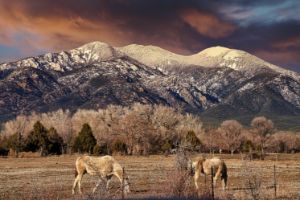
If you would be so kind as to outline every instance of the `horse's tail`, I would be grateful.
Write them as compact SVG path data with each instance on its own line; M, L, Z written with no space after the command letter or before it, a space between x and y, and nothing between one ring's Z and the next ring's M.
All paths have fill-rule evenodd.
M226 162L223 162L222 167L221 178L226 179L227 181L228 176L227 171L227 167L225 163Z
M223 160L221 175L221 181L222 179L224 186L223 184L223 188L224 190L227 186L227 182L228 176L227 171L227 167L224 161Z
M78 173L76 167L75 168L75 179L77 177Z

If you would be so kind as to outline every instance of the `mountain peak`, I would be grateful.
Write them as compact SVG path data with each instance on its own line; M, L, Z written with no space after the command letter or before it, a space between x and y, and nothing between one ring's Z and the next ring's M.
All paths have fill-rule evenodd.
M109 48L113 48L113 47L106 43L98 41L92 41L94 42L87 43L77 48L80 49L96 49Z
M214 46L216 47L212 47L202 50L204 51L199 52L198 54L207 56L212 57L221 56L225 54L231 50L231 49L221 46Z
M151 45L142 45L133 44L117 48L118 50L131 57L146 65L150 66L163 67L171 65L182 64L186 64L185 62L185 58L186 56L179 55L164 49L163 48Z
M106 43L105 43L97 41L89 43L70 51L72 52L70 53L77 53L79 52L83 54L86 58L86 60L91 61L104 61L113 59L121 56L122 54L122 53L118 51L113 47Z
M146 65L151 66L166 68L174 66L185 66L194 65L211 68L212 67L226 67L231 68L235 70L242 71L254 71L268 68L282 74L288 75L293 77L299 80L297 73L280 67L267 62L251 54L241 50L233 49L221 46L216 46L208 48L196 54L187 56L176 54L162 48L151 45L147 46L132 44L134 45L130 45L118 48L118 50L131 57Z

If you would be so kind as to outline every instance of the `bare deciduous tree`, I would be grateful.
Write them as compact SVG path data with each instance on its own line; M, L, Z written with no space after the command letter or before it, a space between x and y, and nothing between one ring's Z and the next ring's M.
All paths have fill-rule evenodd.
M234 120L225 120L221 125L220 129L219 129L223 142L222 141L224 147L231 152L231 155L233 155L234 151L235 151L240 147L241 141L241 135L243 127L238 121Z
M270 149L271 151L280 153L285 152L292 152L299 151L300 149L300 137L297 133L282 131L281 132L277 132L272 135L267 141L266 143L266 147Z
M217 129L213 128L208 128L206 131L201 134L199 138L201 142L205 145L206 149L209 150L210 154L214 153L216 150L220 150L222 145L222 141L220 133Z
M272 121L263 116L259 116L261 117L256 117L251 121L251 125L253 129L253 131L257 133L259 136L259 140L261 151L262 156L264 155L264 151L266 142L268 137L274 132L274 125Z
M140 145L140 147L138 147L143 149L143 154L147 154L149 150L147 147L149 146L150 140L150 139L154 139L156 138L152 138L152 135L155 130L152 124L150 119L152 114L152 110L150 106L144 106L140 104L134 104L131 109L126 112L122 120L120 125L122 133L126 135L126 141L128 149L128 153L131 154L135 153L133 148L137 146L135 145Z

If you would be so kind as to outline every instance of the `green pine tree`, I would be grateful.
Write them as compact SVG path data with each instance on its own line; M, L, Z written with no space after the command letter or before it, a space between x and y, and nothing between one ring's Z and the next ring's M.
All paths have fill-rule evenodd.
M23 150L23 147L24 141L23 137L21 133L18 132L14 134L9 137L7 141L8 148L11 148L17 152L19 152Z
M39 120L34 124L33 129L28 136L26 141L26 145L25 150L30 151L37 152L35 151L40 151L41 155L46 155L48 152L49 139L48 136L48 131Z
M62 154L63 142L63 141L62 137L58 135L57 130L53 127L51 127L48 132L49 145L48 146L49 153L53 154L57 154L58 155Z
M186 145L192 148L193 151L195 148L200 146L201 144L200 140L199 140L194 131L188 131L187 136L186 134L185 141Z
M97 142L94 136L91 128L89 124L88 123L84 123L86 124L83 124L82 128L78 135L75 139L74 146L74 150L82 153L86 152L91 153L93 149Z

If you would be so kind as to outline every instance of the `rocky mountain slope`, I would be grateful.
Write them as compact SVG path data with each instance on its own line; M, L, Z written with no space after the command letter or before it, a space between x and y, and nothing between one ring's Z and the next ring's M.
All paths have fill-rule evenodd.
M43 55L24 59L16 62L0 64L0 120L4 121L22 113L26 114L33 111L44 112L62 108L74 111L81 108L88 108L95 109L105 107L110 104L127 106L135 102L139 102L147 104L162 104L170 106L189 112L201 115L204 121L215 122L231 118L237 118L246 121L254 116L263 114L275 119L286 119L283 123L290 122L295 125L300 124L300 78L298 74L271 64L245 52L221 47L212 47L192 56L181 56L153 46L130 45L125 47L115 48L105 43L93 42L72 50L58 53L50 53Z

